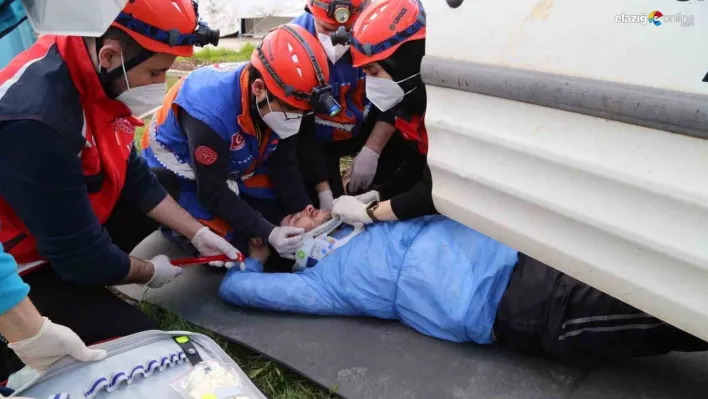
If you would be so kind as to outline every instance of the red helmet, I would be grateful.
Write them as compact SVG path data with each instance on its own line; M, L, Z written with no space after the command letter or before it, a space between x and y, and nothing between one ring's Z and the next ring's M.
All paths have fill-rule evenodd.
M338 104L331 95L331 88L328 83L329 79L329 69L327 55L317 39L304 28L293 24L286 24L278 27L268 33L254 51L251 57L251 63L261 74L269 92L293 107L304 110L315 109L329 114L333 112L338 113L333 107L340 108Z
M197 3L192 0L130 0L111 26L122 30L132 37L140 46L149 51L156 53L165 53L180 56L189 57L193 55L193 45L202 46L208 44L218 45L219 30L212 30L203 22L198 21Z
M311 12L315 19L329 23L338 26L350 27L357 19L370 0L308 0L307 5L309 11Z
M360 67L369 63L381 61L389 57L405 42L424 39L426 34L426 15L420 0L380 0L373 3L363 11L355 23L349 35L350 49L352 53L354 67Z

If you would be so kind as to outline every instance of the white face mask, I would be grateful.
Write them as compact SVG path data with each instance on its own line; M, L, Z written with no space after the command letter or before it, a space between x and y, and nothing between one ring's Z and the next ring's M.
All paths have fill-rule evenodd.
M302 120L302 115L298 113L289 113L281 111L273 111L271 107L269 97L267 101L270 112L264 115L262 115L259 107L258 110L259 114L265 123L282 139L286 139L298 133L299 132Z
M349 49L349 45L333 45L330 36L322 33L318 33L318 38L322 45L328 57L332 64L336 64L346 53Z
M401 102L404 98L404 96L417 89L417 87L405 93L399 84L420 75L416 74L398 82L383 78L366 76L366 96L378 109L384 112L389 110Z
M167 90L167 86L166 82L153 84L132 88L130 86L124 64L123 56L121 52L121 61L125 79L128 89L116 97L116 100L123 102L131 111L134 116L138 118L143 118L162 106L163 101Z
M103 35L129 0L22 0L29 21L35 30L41 34L50 34L97 37Z

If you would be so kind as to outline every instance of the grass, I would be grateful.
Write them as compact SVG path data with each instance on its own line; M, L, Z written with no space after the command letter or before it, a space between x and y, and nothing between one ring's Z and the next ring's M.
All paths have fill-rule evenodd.
M277 399L324 399L337 397L333 391L328 391L315 385L299 375L245 348L227 341L216 334L187 322L171 312L166 311L153 304L141 302L140 307L143 312L158 321L162 330L170 331L175 330L190 331L206 335L214 339L243 370L255 384L268 398Z
M223 62L235 62L244 61L250 59L252 51L256 48L252 43L246 43L237 51L224 48L214 48L208 47L196 52L193 56L188 59L181 58L178 60L189 60L196 61L202 64L209 64Z

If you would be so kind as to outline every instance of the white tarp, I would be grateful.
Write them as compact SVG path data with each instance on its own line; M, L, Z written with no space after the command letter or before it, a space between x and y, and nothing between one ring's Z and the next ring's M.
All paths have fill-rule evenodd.
M306 0L199 0L199 15L213 28L220 29L221 36L231 35L236 33L255 34L265 33L271 28L286 22L304 12ZM241 32L242 19L247 21L245 31Z
M241 17L237 11L237 4L242 0L199 0L199 12L201 19L207 22L212 29L219 29L221 37L234 34L241 32Z
M238 16L243 19L252 18L279 17L293 18L303 13L306 4L306 0L235 0L233 1L224 1L231 3L236 10Z

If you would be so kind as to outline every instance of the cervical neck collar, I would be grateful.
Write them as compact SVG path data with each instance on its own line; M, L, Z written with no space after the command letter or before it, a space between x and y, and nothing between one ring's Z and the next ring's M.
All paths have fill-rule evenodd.
M364 229L364 225L352 225L353 229L346 237L338 238L331 236L332 233L345 223L340 220L335 218L306 233L303 244L295 253L295 265L292 267L294 272L301 271L308 267L312 267L316 265L318 261L325 257L334 250L344 245L355 236L361 233Z

